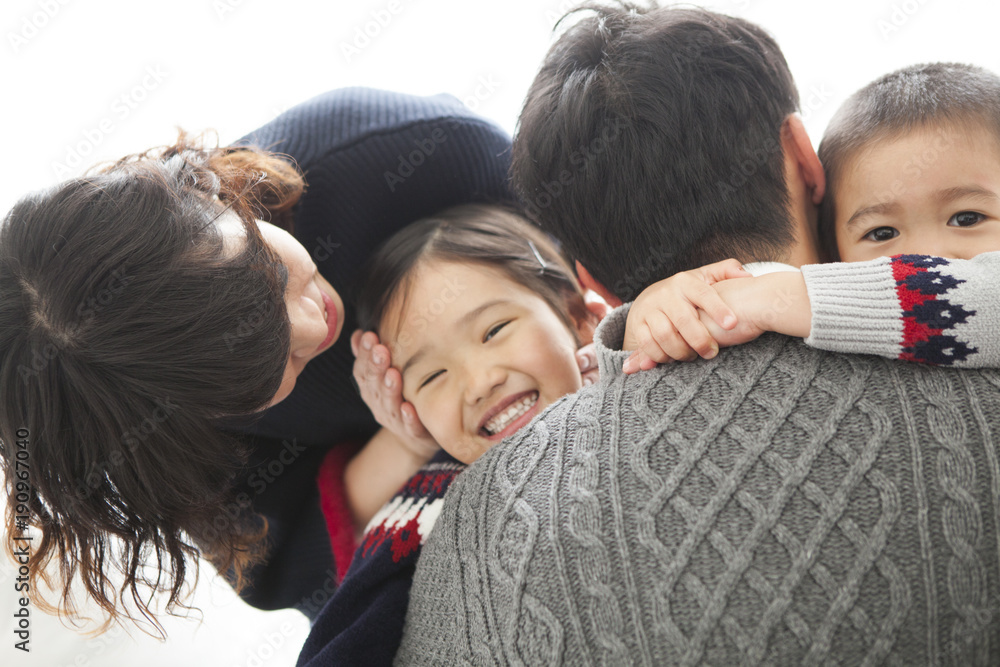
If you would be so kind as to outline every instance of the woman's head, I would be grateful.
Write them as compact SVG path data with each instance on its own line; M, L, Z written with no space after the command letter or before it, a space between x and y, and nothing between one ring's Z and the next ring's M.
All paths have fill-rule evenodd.
M186 558L198 554L189 538L208 547L216 565L240 573L252 560L265 527L231 517L231 484L244 456L238 441L217 429L218 417L250 414L270 404L283 384L296 337L284 295L302 269L287 266L255 222L260 217L285 226L304 185L292 164L252 148L203 149L182 134L175 146L130 157L17 202L4 220L0 235L0 434L8 493L15 487L17 440L28 440L30 491L20 504L12 492L7 510L8 536L14 536L15 514L24 514L42 531L33 578L53 559L59 563L66 612L74 609L67 595L72 579L79 573L88 591L112 618L119 616L127 589L143 614L148 610L138 586L170 590L167 611L175 605L184 578ZM151 551L159 560L161 569L150 576L141 571L143 558ZM119 591L109 586L108 571L114 567L125 575Z
M564 395L580 388L582 382L575 356L575 349L591 340L595 323L571 270L550 239L511 210L489 205L462 205L410 225L392 238L369 263L358 305L360 327L378 332L382 342L390 348L394 366L402 372L404 399L412 403L431 436L458 459L470 463L495 444L528 423L542 409Z

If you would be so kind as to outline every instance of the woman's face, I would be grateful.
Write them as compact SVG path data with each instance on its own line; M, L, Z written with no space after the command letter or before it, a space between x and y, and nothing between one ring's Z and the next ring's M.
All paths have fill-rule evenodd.
M289 233L269 223L257 220L258 227L264 240L285 266L288 272L285 302L291 326L291 347L282 382L269 407L279 403L290 394L301 371L310 360L331 347L340 335L344 319L344 308L342 300L336 291L318 271L307 250ZM227 242L242 243L244 235L243 224L236 215L230 213L220 218L218 225Z

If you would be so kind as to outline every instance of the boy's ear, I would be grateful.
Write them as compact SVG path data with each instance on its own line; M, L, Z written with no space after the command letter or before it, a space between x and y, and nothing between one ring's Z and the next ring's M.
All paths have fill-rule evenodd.
M785 120L781 131L785 151L795 159L799 166L799 171L806 185L810 189L812 202L817 205L821 202L825 191L825 173L799 114L793 112Z
M594 279L580 262L576 259L575 264L575 268L580 284L585 290L589 289L598 294L612 309L622 305L622 301L618 298L602 284Z

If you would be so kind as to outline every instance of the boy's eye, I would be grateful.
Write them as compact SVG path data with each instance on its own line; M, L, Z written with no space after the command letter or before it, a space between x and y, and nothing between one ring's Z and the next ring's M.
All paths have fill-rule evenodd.
M424 387L445 371L440 370L433 373L429 376L419 385L418 389L422 389Z
M510 322L508 321L496 325L489 330L484 337L483 342L487 342L498 333L504 327Z
M987 217L980 213L969 211L964 211L956 214L950 218L947 224L950 226L965 227L976 225Z
M877 242L884 242L892 239L899 235L899 233L895 228L889 227L879 227L868 232L862 239Z

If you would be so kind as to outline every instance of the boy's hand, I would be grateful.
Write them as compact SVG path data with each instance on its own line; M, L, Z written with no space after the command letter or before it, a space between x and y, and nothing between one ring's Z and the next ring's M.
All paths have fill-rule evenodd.
M625 363L623 370L627 373L653 368L657 364L672 360L693 360L697 355L710 360L718 353L719 345L699 316L700 309L723 330L733 329L737 324L737 316L711 285L720 281L750 276L734 258L677 274L648 287L633 301L627 320L622 350L637 350Z
M802 272L797 271L783 271L756 277L740 277L716 282L709 287L724 304L728 304L737 317L737 326L723 329L706 311L699 311L700 323L705 331L711 335L715 344L723 347L741 344L754 340L766 331L802 338L809 337L811 330L811 305ZM651 368L657 364L638 350L626 360L623 370L628 373Z
M377 333L357 330L351 335L351 348L356 358L353 369L353 375L358 385L362 398L371 410L377 422L395 435L400 442L415 453L428 459L439 449L439 445L428 432L420 420L413 405L402 398L402 379L399 371L392 367L389 349L380 343Z

